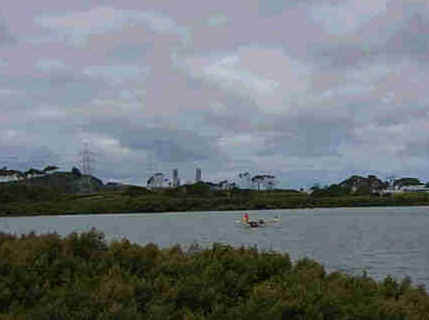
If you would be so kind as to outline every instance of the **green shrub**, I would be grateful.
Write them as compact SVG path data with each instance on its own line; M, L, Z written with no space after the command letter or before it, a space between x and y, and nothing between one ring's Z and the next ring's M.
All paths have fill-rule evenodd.
M195 248L187 253L179 246L162 249L153 244L142 246L130 243L127 239L106 244L102 233L93 230L81 234L73 233L63 239L56 234L37 235L32 233L19 237L0 233L0 317L6 319L26 319L30 314L32 319L248 319L372 319L376 320L409 319L425 319L429 313L429 297L424 287L414 287L408 277L398 281L388 276L380 283L364 275L357 277L338 272L327 273L322 265L313 260L305 258L292 263L288 255L242 247L236 248L222 244L213 244L210 249Z

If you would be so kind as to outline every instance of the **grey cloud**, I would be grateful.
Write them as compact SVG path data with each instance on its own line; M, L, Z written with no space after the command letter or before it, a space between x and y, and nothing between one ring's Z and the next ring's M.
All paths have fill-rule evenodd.
M70 68L64 64L65 63L60 60L54 59L41 59L36 63L36 68L41 71L46 73L50 73L66 71L70 71Z
M254 153L260 156L268 156L281 155L285 157L292 157L315 158L321 156L340 156L339 146L343 143L350 143L353 139L352 130L356 125L351 113L340 111L341 107L332 107L323 115L316 115L311 110L295 110L291 113L283 115L267 115L250 100L227 95L221 102L226 107L220 112L208 108L205 113L206 126L214 126L223 132L225 136L233 135L248 134L264 141L264 145L260 148L256 148Z
M107 84L101 81L80 75L74 72L66 72L61 71L51 73L45 77L27 76L28 77L12 76L4 77L0 78L0 87L16 90L25 94L25 96L21 95L9 100L7 104L14 104L14 100L19 101L25 105L37 105L37 103L70 105L80 104L88 101L95 97L107 87Z
M0 57L0 68L6 67L8 65L8 61L5 59Z
M271 17L271 16L283 13L284 10L298 6L307 5L324 4L335 5L342 2L340 0L259 0L259 11L262 16L266 16Z
M225 134L249 133L255 130L255 125L262 121L265 116L260 110L252 99L228 94L224 94L214 103L202 112L205 122L204 126L213 126ZM217 110L216 105L218 102L221 106L222 110Z
M190 7L181 3L144 3L132 0L120 6L109 1L115 8L75 4L72 11L60 13L47 5L44 17L30 17L28 25L14 17L14 29L22 34L34 27L28 37L51 37L43 46L26 41L7 48L7 73L0 80L0 101L4 112L0 119L3 128L22 130L22 139L13 143L29 150L45 144L64 161L65 144L74 152L80 133L99 138L98 174L123 179L135 176L134 181L144 182L142 167L149 153L154 154L156 163L176 165L180 168L196 161L204 164L207 175L232 172L240 165L257 169L261 166L280 168L275 172L291 186L318 178L321 183L338 181L347 174L370 168L381 172L405 168L411 172L424 173L427 144L425 144L429 103L426 90L429 11L424 1L391 0L384 11L379 2L312 0L295 1L257 0L230 2L220 0L209 7L201 1ZM61 68L59 64L42 63L39 70L16 63L46 58L70 63L71 68ZM149 67L150 74L135 73L129 68L115 69L111 65ZM13 41L5 24L0 23L0 43ZM209 58L217 56L237 60L219 66ZM353 20L348 27L346 19L335 14L336 7ZM178 67L188 57L195 57L188 69ZM132 75L132 80L117 83L122 75ZM403 166L392 160L396 155L404 158ZM27 154L25 159L44 154L40 150L33 155ZM375 148L382 149L376 155L368 156ZM399 131L403 128L410 130L403 134ZM138 92L139 101L131 92Z
M399 54L424 55L424 59L427 59L427 55L429 48L429 9L426 13L422 12L417 12L415 13L404 21L403 26L396 34L392 35L385 45L384 50L393 54Z
M187 130L164 127L152 127L142 124L133 123L124 117L114 116L99 117L91 120L90 124L85 130L96 133L103 133L118 139L121 145L135 151L144 150L148 151L151 150L156 154L158 160L165 162L175 162L198 161L219 158L220 154L214 142L209 138L203 136L196 132Z
M39 84L40 91L35 90L31 92L33 96L43 100L47 103L57 103L65 100L70 105L83 103L90 100L97 95L97 92L101 92L104 88L104 86L98 82L66 75L57 75L52 77L46 81L41 81L40 86Z
M134 62L142 61L147 53L150 51L153 46L153 44L149 42L144 44L127 44L119 45L115 47L109 51L108 56L115 60L121 61Z
M132 65L102 65L100 66L89 66L83 71L84 75L95 79L99 79L105 81L110 84L114 86L124 83L128 81L136 81L134 80L142 81L149 73L149 68Z
M356 31L349 35L345 36L340 35L334 36L324 37L310 44L311 59L321 66L328 68L342 68L355 67L362 63L375 63L380 59L394 63L406 57L419 60L422 63L427 63L427 54L429 47L428 33L429 29L429 5L423 1L410 1L392 0L387 2L386 10L367 22L362 24ZM341 28L340 24L337 28Z
M418 105L401 105L395 107L395 112L392 112L392 107L389 105L384 106L383 108L379 108L379 111L374 115L373 120L378 126L384 127L388 127L394 125L411 123L416 120L429 117L429 106Z
M58 164L62 163L61 156L53 151L47 146L16 146L1 145L2 153L3 154L0 158L1 167L6 166L11 169L26 170L32 167L42 169L47 165Z
M287 4L287 0L259 0L259 6L260 14L264 16L269 16L283 12Z
M283 182L283 187L307 188L312 186L318 182L322 187L327 184L338 183L346 177L348 177L354 174L363 174L361 171L347 170L340 169L336 170L324 170L309 168L304 169L288 168L286 167L281 169L285 170L276 174L277 179Z
M198 161L207 159L215 154L214 147L207 141L202 138L198 134L184 131L173 131L166 129L160 129L147 128L149 129L140 130L123 134L120 138L121 143L126 146L137 149L143 149L154 150L159 160L167 162Z
M407 158L412 157L427 158L429 155L429 137L427 134L423 133L424 134L426 139L423 140L419 139L419 141L413 141L406 144L405 148L398 153L398 156L406 157Z
M190 76L186 76L186 83L188 88L192 90L198 90L202 89L205 85L204 81L202 79L198 79Z
M207 19L207 25L213 27L221 27L227 25L229 20L228 17L223 14L219 13L211 16Z
M321 117L309 112L300 112L291 116L282 116L277 118L267 119L264 121L266 129L261 131L262 136L266 136L266 147L260 151L260 155L265 155L269 154L273 155L278 154L295 157L312 158L323 156L340 156L339 147L344 143L350 142L353 136L352 131L355 125L353 118L342 116L335 116L335 110L327 115Z
M363 61L368 62L374 59L374 54L379 54L378 49L376 53L374 48L370 49L359 43L347 43L339 41L333 43L329 43L322 41L311 44L310 48L312 55L311 60L317 60L318 67L325 70L332 70L332 68L337 68L342 69L355 66Z
M145 25L152 31L158 34L169 35L176 35L180 37L184 44L188 43L190 39L190 33L187 28L177 25L175 21L162 13L154 11L126 10L116 9L112 7L95 7L89 10L72 12L62 15L43 15L36 18L35 22L42 27L50 30L56 34L58 40L62 39L67 43L79 46L85 45L89 36L105 34L111 32L117 32L122 30L127 27L132 27L138 25Z
M15 43L16 42L16 38L10 33L9 29L6 24L0 16L0 46L2 45L6 45Z

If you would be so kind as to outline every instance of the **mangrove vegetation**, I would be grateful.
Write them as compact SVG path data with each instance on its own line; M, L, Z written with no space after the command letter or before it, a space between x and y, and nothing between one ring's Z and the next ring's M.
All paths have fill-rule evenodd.
M287 254L242 247L236 248L221 244L214 244L209 248L202 248L195 245L186 250L178 246L162 249L153 244L141 246L124 239L107 243L103 234L95 230L79 234L73 233L63 238L56 234L37 235L33 233L19 236L0 233L0 318L41 320L56 319L141 319L178 320L229 319L233 320L272 319L392 320L415 320L426 319L429 314L429 297L423 286L415 286L409 278L395 279L389 276L382 281L376 281L365 274L354 276L339 272L328 273L321 264L306 258L293 262Z

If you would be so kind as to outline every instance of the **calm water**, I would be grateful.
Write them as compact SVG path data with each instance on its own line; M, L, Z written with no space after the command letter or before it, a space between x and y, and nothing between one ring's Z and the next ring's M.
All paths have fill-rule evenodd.
M323 263L328 271L339 270L360 275L364 269L374 278L381 279L389 274L399 279L409 275L415 284L424 284L429 289L429 207L392 207L388 208L353 208L259 211L249 211L251 218L280 216L280 224L262 228L248 229L234 222L240 218L241 212L215 212L105 215L51 216L14 218L0 218L0 230L18 234L27 233L34 229L37 233L56 232L64 236L74 231L80 232L89 230L93 227L104 232L108 240L125 237L131 241L142 244L153 242L163 247L178 244L187 247L193 243L209 246L214 242L226 243L236 246L242 245L288 252L293 260L307 256Z

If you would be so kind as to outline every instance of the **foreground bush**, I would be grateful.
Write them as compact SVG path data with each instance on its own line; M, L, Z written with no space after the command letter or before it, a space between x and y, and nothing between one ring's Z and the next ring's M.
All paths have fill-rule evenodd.
M232 319L350 319L372 320L427 319L429 312L429 298L424 288L413 286L407 277L399 282L389 277L379 283L365 276L355 277L336 272L327 274L321 264L305 258L292 264L288 255L271 252L259 252L254 248L234 248L224 245L214 244L211 249L192 248L185 253L180 246L160 250L156 245L139 246L124 240L106 244L103 234L93 230L82 234L74 233L63 239L57 234L36 235L30 234L19 237L0 233L0 319Z

